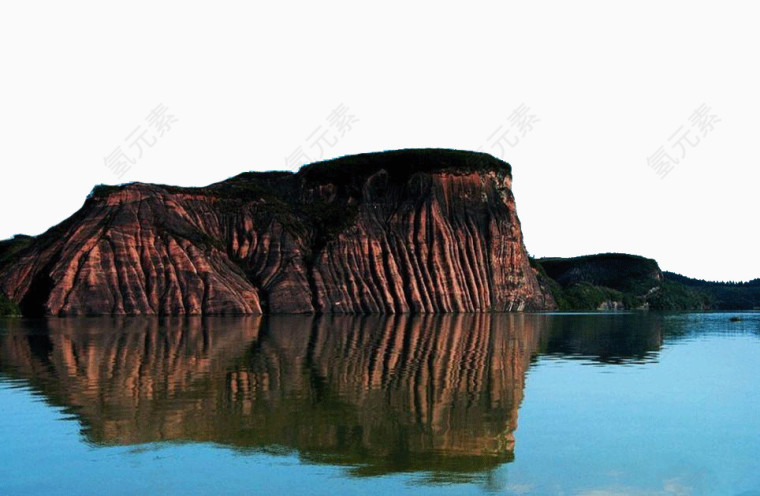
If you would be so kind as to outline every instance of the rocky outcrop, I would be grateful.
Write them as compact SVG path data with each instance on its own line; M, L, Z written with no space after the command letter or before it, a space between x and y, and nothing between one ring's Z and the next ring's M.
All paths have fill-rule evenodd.
M275 313L417 313L513 311L554 308L553 298L541 289L529 264L511 190L511 166L486 154L448 150L402 150L353 156L305 166L298 172L247 173L204 188L183 188L135 183L114 187L97 187L77 214L42 235L12 249L7 241L0 253L0 290L27 315L246 314Z

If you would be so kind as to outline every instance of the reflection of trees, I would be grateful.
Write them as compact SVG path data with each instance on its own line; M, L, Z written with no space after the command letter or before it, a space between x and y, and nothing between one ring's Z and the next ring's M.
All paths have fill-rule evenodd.
M110 319L63 319L43 321L34 329L24 320L2 338L0 372L27 380L54 403L68 407L81 419L88 440L100 444L130 444L169 440L209 441L242 449L257 449L274 446L295 449L310 460L356 465L356 474L369 474L403 470L454 470L467 472L487 469L512 458L517 409L522 398L524 374L537 344L537 316L508 314L476 315L337 317L273 316L264 318Z
M569 358L578 358L608 364L624 364L656 361L659 351L664 343L706 334L760 333L760 313L752 312L735 313L705 312L662 313L652 312L614 313L545 315L537 316L543 319L535 324L542 329L539 353ZM740 315L741 321L731 322L730 317Z
M663 344L663 315L643 312L631 314L606 313L602 314L574 314L546 317L542 341L540 348L541 353L561 356L567 358L581 358L611 364L656 361L656 354Z

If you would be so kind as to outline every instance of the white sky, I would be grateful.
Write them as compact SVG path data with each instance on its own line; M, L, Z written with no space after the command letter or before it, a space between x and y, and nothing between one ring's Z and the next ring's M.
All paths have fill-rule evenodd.
M443 3L377 2L372 9L359 2L258 3L250 2L131 2L116 7L104 2L3 2L0 6L0 239L17 233L38 234L77 211L94 184L138 181L201 186L250 170L284 169L287 157L299 147L316 159L313 131L331 131L327 115L342 103L356 119L343 135L330 133L323 142L324 157L407 147L483 148L512 163L517 206L529 252L539 256L565 256L614 251L654 257L663 269L713 280L743 280L760 277L756 227L760 71L757 59L760 35L752 2L603 2L545 2ZM646 163L662 145L681 161L663 180ZM120 146L137 163L120 179L104 165L104 158ZM161 103L178 119L163 136L157 136L145 117ZM691 126L690 115L704 102L720 120L703 134ZM508 117L523 103L538 120L521 136ZM487 139L500 127L520 139L503 154ZM141 159L127 137L135 129L150 131ZM678 129L700 138L681 151L670 138Z

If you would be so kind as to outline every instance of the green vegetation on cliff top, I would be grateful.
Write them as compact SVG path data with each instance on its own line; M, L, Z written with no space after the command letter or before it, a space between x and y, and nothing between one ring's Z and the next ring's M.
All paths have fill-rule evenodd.
M340 188L359 187L365 179L382 169L386 171L391 181L403 181L413 174L421 172L439 172L462 173L486 171L497 171L511 176L511 165L486 153L451 149L424 148L422 149L406 149L358 154L345 156L304 165L298 172L282 171L246 172L220 182L204 187L184 187L165 185L157 185L169 193L180 193L212 195L228 198L248 199L261 197L269 199L290 194L301 181L314 184L332 184ZM122 190L130 185L101 185L96 186L90 194L90 198L102 198Z
M352 155L305 165L296 174L309 182L343 185L361 182L367 177L382 169L387 172L391 180L403 180L418 172L443 172L460 173L490 171L501 171L511 176L511 165L485 153L447 149L432 149L408 149Z

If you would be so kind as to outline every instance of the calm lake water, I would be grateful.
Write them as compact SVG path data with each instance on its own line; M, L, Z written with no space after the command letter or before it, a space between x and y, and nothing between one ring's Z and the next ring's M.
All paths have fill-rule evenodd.
M760 495L760 313L715 313L681 314L618 313L614 314L523 314L365 317L123 318L0 320L0 495L286 494L291 495L448 494L685 495L689 494Z

